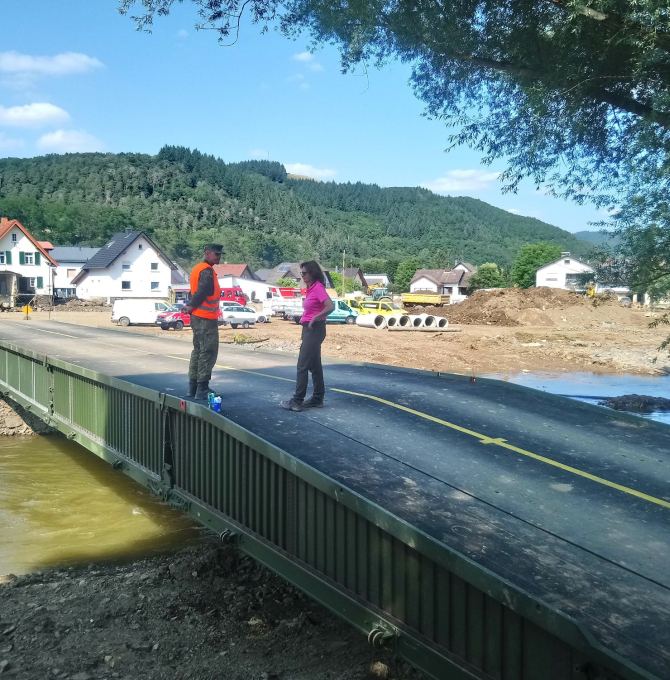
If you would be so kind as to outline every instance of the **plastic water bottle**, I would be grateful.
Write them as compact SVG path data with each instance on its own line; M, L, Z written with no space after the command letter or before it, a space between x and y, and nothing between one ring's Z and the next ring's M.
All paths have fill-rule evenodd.
M220 396L215 396L212 405L212 410L215 412L220 412L221 406L221 401L222 401Z
M209 409L213 409L214 400L216 396L214 392L209 392L207 396L208 400L208 407Z

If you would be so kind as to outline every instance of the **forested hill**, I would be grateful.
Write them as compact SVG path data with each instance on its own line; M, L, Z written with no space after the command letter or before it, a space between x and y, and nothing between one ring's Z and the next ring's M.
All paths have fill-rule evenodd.
M401 260L415 255L425 267L442 267L459 257L478 265L488 260L509 267L522 244L548 240L577 255L587 253L589 246L563 230L531 218L517 216L472 198L443 198L423 189L401 188L383 189L375 185L326 183L288 179L283 164L258 160L233 164L181 147L166 146L155 156L136 154L65 154L23 159L0 159L0 215L18 219L38 237L56 244L102 245L112 233L127 228L145 229L167 253L187 266L199 258L205 242L224 242L227 262L248 262L252 267L275 266L278 262L314 258L332 266L341 261L342 250L346 248L348 264L372 258Z

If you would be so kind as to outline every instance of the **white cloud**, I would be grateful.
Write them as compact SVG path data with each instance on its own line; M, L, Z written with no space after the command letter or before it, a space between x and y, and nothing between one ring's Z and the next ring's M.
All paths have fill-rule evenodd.
M293 174L306 176L318 179L331 179L335 177L337 173L337 170L327 169L322 169L316 168L308 164L297 163L289 164L284 163L287 172Z
M0 53L0 72L12 74L22 74L58 76L79 73L86 73L104 66L98 59L79 53L64 53L52 56L43 56L25 55L14 51Z
M0 125L23 127L39 127L47 125L56 125L67 121L70 117L68 113L61 108L48 103L35 103L27 105L7 108L0 106Z
M186 30L182 29L177 32L177 37L182 39L187 38L189 34L188 33Z
M541 211L527 210L523 211L515 208L511 208L506 211L513 214L521 216L526 216L535 218L539 219L542 215Z
M444 194L449 194L457 192L476 192L483 191L489 188L490 184L497 180L501 174L497 172L489 172L481 170L471 169L473 170L453 170L446 172L444 176L428 182L421 184L421 186L437 193Z
M36 143L37 148L43 151L58 153L64 153L87 152L102 151L104 147L103 143L95 137L83 131L65 130L57 130L57 131L43 135Z
M315 59L314 55L308 52L303 52L298 54L294 54L292 57L293 60L303 63L308 69L315 72L319 72L324 71L324 67Z
M25 145L22 139L16 139L8 137L2 133L0 133L0 150L7 151L21 148Z
M266 160L269 156L269 152L264 149L257 148L250 151L250 157L254 159L261 159Z

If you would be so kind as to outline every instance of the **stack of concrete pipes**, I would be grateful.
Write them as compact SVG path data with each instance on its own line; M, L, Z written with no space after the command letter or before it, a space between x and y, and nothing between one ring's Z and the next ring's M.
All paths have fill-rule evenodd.
M436 317L428 314L414 315L406 315L400 314L386 315L364 314L358 316L356 320L357 325L364 327L380 329L386 328L399 331L403 330L407 331L412 330L442 330L448 327L448 319L441 317Z

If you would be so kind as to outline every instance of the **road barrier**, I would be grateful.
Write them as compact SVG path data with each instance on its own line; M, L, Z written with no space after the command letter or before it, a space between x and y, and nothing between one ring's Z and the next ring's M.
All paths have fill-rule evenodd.
M387 647L434 679L525 680L656 680L649 674L602 646L569 617L549 607L493 573L309 465L205 407L0 341L0 391L150 490L162 500L182 510L217 533L221 541L233 543L362 631L374 647Z

